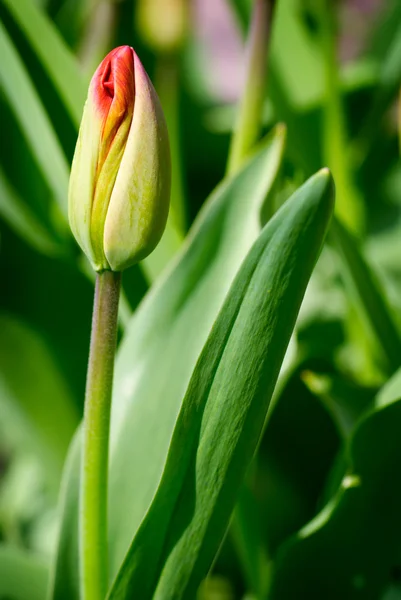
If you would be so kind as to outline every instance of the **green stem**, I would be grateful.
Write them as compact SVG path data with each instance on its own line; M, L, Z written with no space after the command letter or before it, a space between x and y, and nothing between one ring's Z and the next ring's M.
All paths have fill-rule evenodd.
M337 56L337 47L334 9L330 0L320 0L316 4L317 15L320 25L320 36L322 53L324 61L325 95L325 102L323 116L323 134L324 160L332 171L336 186L336 216L355 234L360 235L364 229L364 208L362 200L353 182L353 176L350 166L349 145L345 117L339 85L339 70Z
M80 546L81 596L83 600L104 600L107 591L108 579L107 528L107 491L109 431L114 361L116 346L118 309L121 280L121 274L105 271L97 274L96 283L89 360L85 400L80 513Z
M122 288L120 293L120 297L118 317L119 325L122 331L123 331L128 327L133 311L127 296L123 288ZM96 279L96 274L93 269L91 265L85 255L81 253L77 259L78 266L81 273L93 284L95 283Z
M273 0L254 0L254 4L251 23L247 45L246 77L236 123L231 143L227 169L228 176L235 173L254 146L260 134L265 91L267 64L267 48L269 40L270 25L274 2Z

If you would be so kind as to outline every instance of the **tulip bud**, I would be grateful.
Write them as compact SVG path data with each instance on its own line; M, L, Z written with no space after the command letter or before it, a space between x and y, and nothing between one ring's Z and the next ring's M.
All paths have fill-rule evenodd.
M146 257L157 245L165 228L169 205L171 172L168 134L161 106L156 93L141 63L133 49L127 45L112 50L98 67L91 81L85 106L71 171L69 191L69 220L74 236L96 271L107 270L120 271Z

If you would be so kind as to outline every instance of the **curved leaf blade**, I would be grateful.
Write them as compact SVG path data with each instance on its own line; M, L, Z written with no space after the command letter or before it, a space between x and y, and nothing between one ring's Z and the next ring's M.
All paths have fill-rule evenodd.
M111 422L110 507L110 538L112 563L111 572L115 574L151 502L161 477L175 421L193 369L220 307L238 268L258 234L260 210L278 175L284 146L284 131L280 127L267 141L262 149L234 179L223 182L211 196L199 217L176 263L160 282L154 286L136 313L121 346L117 357ZM121 527L121 509L126 513L126 523Z
M69 167L65 156L53 127L20 57L3 24L0 22L0 53L2 57L0 64L0 82L10 106L14 113L23 133L40 168L63 214L67 215L67 194L69 174Z
M15 2L11 0L2 0L23 32L45 68L67 109L77 129L81 121L82 111L86 96L87 86L84 77L79 70L77 61L70 51L56 28L44 12L32 0L19 0Z
M384 406L391 403L396 399L401 398L401 366L394 374L386 384L382 387L377 396L376 401L377 406Z
M369 329L374 333L389 367L392 372L401 365L401 337L387 301L385 292L372 268L364 257L355 238L338 219L333 219L332 234L336 248L343 260L345 278L349 288L356 298L358 305L362 310Z
M398 475L401 470L401 446L399 442L399 434L401 419L401 371L398 371L377 396L374 409L362 419L353 434L347 454L349 470L336 494L318 515L294 537L287 541L280 550L268 600L273 600L321 597L330 600L359 598L365 600L379 597L380 592L388 581L391 568L396 562L400 548L401 530L401 479Z
M79 600L80 596L79 588L78 559L78 546L77 542L78 532L78 519L79 497L81 453L81 430L79 427L71 443L64 469L63 477L60 492L59 508L61 525L59 535L59 541L53 564L51 569L48 596L49 600Z
M3 169L0 167L0 216L28 243L36 250L46 255L53 256L59 256L65 254L65 250L57 239L44 227L42 223L28 205L24 203L10 183Z
M13 426L15 430L15 435L28 441L32 450L37 453L46 469L46 474L54 492L58 489L63 465L71 437L78 423L78 412L66 381L60 372L46 344L34 331L10 315L0 314L0 403L2 419L6 420L9 430Z
M326 169L310 179L277 213L264 229L249 253L237 275L194 370L175 428L161 482L151 506L137 534L109 595L110 600L138 595L145 600L151 598L167 600L194 597L201 580L207 573L222 540L240 488L257 446L273 391L305 290L326 234L333 207L332 180Z

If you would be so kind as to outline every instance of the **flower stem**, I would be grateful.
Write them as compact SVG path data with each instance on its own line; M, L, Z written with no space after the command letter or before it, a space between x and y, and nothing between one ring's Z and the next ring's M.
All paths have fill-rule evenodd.
M316 16L320 27L320 43L323 60L325 93L323 112L323 148L325 162L332 171L336 186L336 215L347 227L351 231L359 237L364 230L364 224L365 218L363 201L353 181L345 115L342 100L339 82L339 66L337 56L337 42L334 4L329 0L319 0L315 5Z
M83 600L104 600L107 591L108 579L107 526L107 491L109 430L114 362L116 346L118 309L121 279L121 275L107 270L97 274L95 292L89 360L85 400L81 490L80 505L80 548L81 596Z
M257 141L260 132L265 94L267 59L267 48L269 40L271 19L274 4L274 0L254 0L251 24L247 44L246 77L236 123L231 143L227 169L227 174L231 175L236 172Z

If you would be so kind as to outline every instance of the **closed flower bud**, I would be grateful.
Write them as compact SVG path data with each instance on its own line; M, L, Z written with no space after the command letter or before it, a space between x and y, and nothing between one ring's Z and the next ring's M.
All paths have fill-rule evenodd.
M112 50L102 62L92 78L85 106L71 172L69 192L69 222L75 237L96 271L107 270L120 271L144 258L155 248L163 233L168 215L171 171L168 135L163 113L156 93L142 65L133 49L127 45Z

